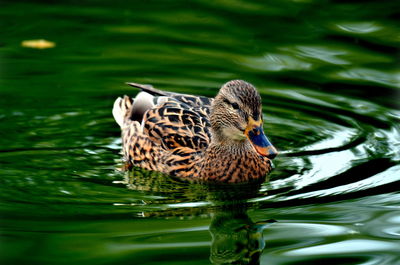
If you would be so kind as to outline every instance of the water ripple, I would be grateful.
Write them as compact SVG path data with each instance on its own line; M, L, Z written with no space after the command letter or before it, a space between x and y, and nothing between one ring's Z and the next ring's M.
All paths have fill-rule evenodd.
M302 256L325 255L339 254L354 253L363 253L367 252L371 253L385 251L390 252L397 253L400 246L400 242L391 242L376 240L354 239L338 242L325 244L302 248L303 249L292 250L285 252L284 255L293 256Z

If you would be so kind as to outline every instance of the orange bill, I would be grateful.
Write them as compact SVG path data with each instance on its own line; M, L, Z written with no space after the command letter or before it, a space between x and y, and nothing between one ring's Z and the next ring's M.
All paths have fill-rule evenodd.
M265 156L271 159L275 158L278 153L274 146L272 145L266 136L263 131L262 124L262 120L256 121L250 117L248 125L245 131L245 134L248 138L254 147L255 149L260 155Z

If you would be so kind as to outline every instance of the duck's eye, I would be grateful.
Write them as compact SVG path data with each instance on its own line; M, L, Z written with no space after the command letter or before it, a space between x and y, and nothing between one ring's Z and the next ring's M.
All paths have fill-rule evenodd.
M235 102L233 103L231 103L231 104L233 108L233 109L238 110L239 109L239 105Z
M231 105L233 109L237 110L241 108L239 106L238 103L234 102L233 103L226 99L224 99L224 102L229 105Z

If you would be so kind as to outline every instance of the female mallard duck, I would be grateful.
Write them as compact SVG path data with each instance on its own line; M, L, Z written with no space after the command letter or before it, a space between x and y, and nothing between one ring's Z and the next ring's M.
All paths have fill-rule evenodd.
M260 182L265 180L266 175L271 169L271 161L278 153L264 134L262 124L261 97L253 85L241 80L233 80L223 85L215 99L205 97L180 94L161 91L150 86L133 83L127 83L142 90L135 98L125 97L116 99L113 109L113 116L122 129L123 150L125 158L129 164L150 170L162 172L181 179L213 182L228 183Z

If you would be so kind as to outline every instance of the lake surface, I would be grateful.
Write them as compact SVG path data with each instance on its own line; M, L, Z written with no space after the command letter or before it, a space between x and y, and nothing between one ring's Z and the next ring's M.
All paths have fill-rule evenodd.
M2 1L0 11L2 37L0 41L0 212L1 221L0 264L226 264L354 264L377 265L400 264L400 138L399 133L400 71L399 67L400 25L400 1L267 1L134 1ZM275 169L261 186L217 187L176 182L168 177L136 169L129 173L118 170L122 165L120 131L110 112L116 97L126 94L135 95L138 91L125 85L127 81L152 84L160 89L213 97L224 82L238 78L254 83L263 97L264 128L269 138L281 153L274 161ZM22 41L44 39L55 44L52 48L42 49L22 47Z

